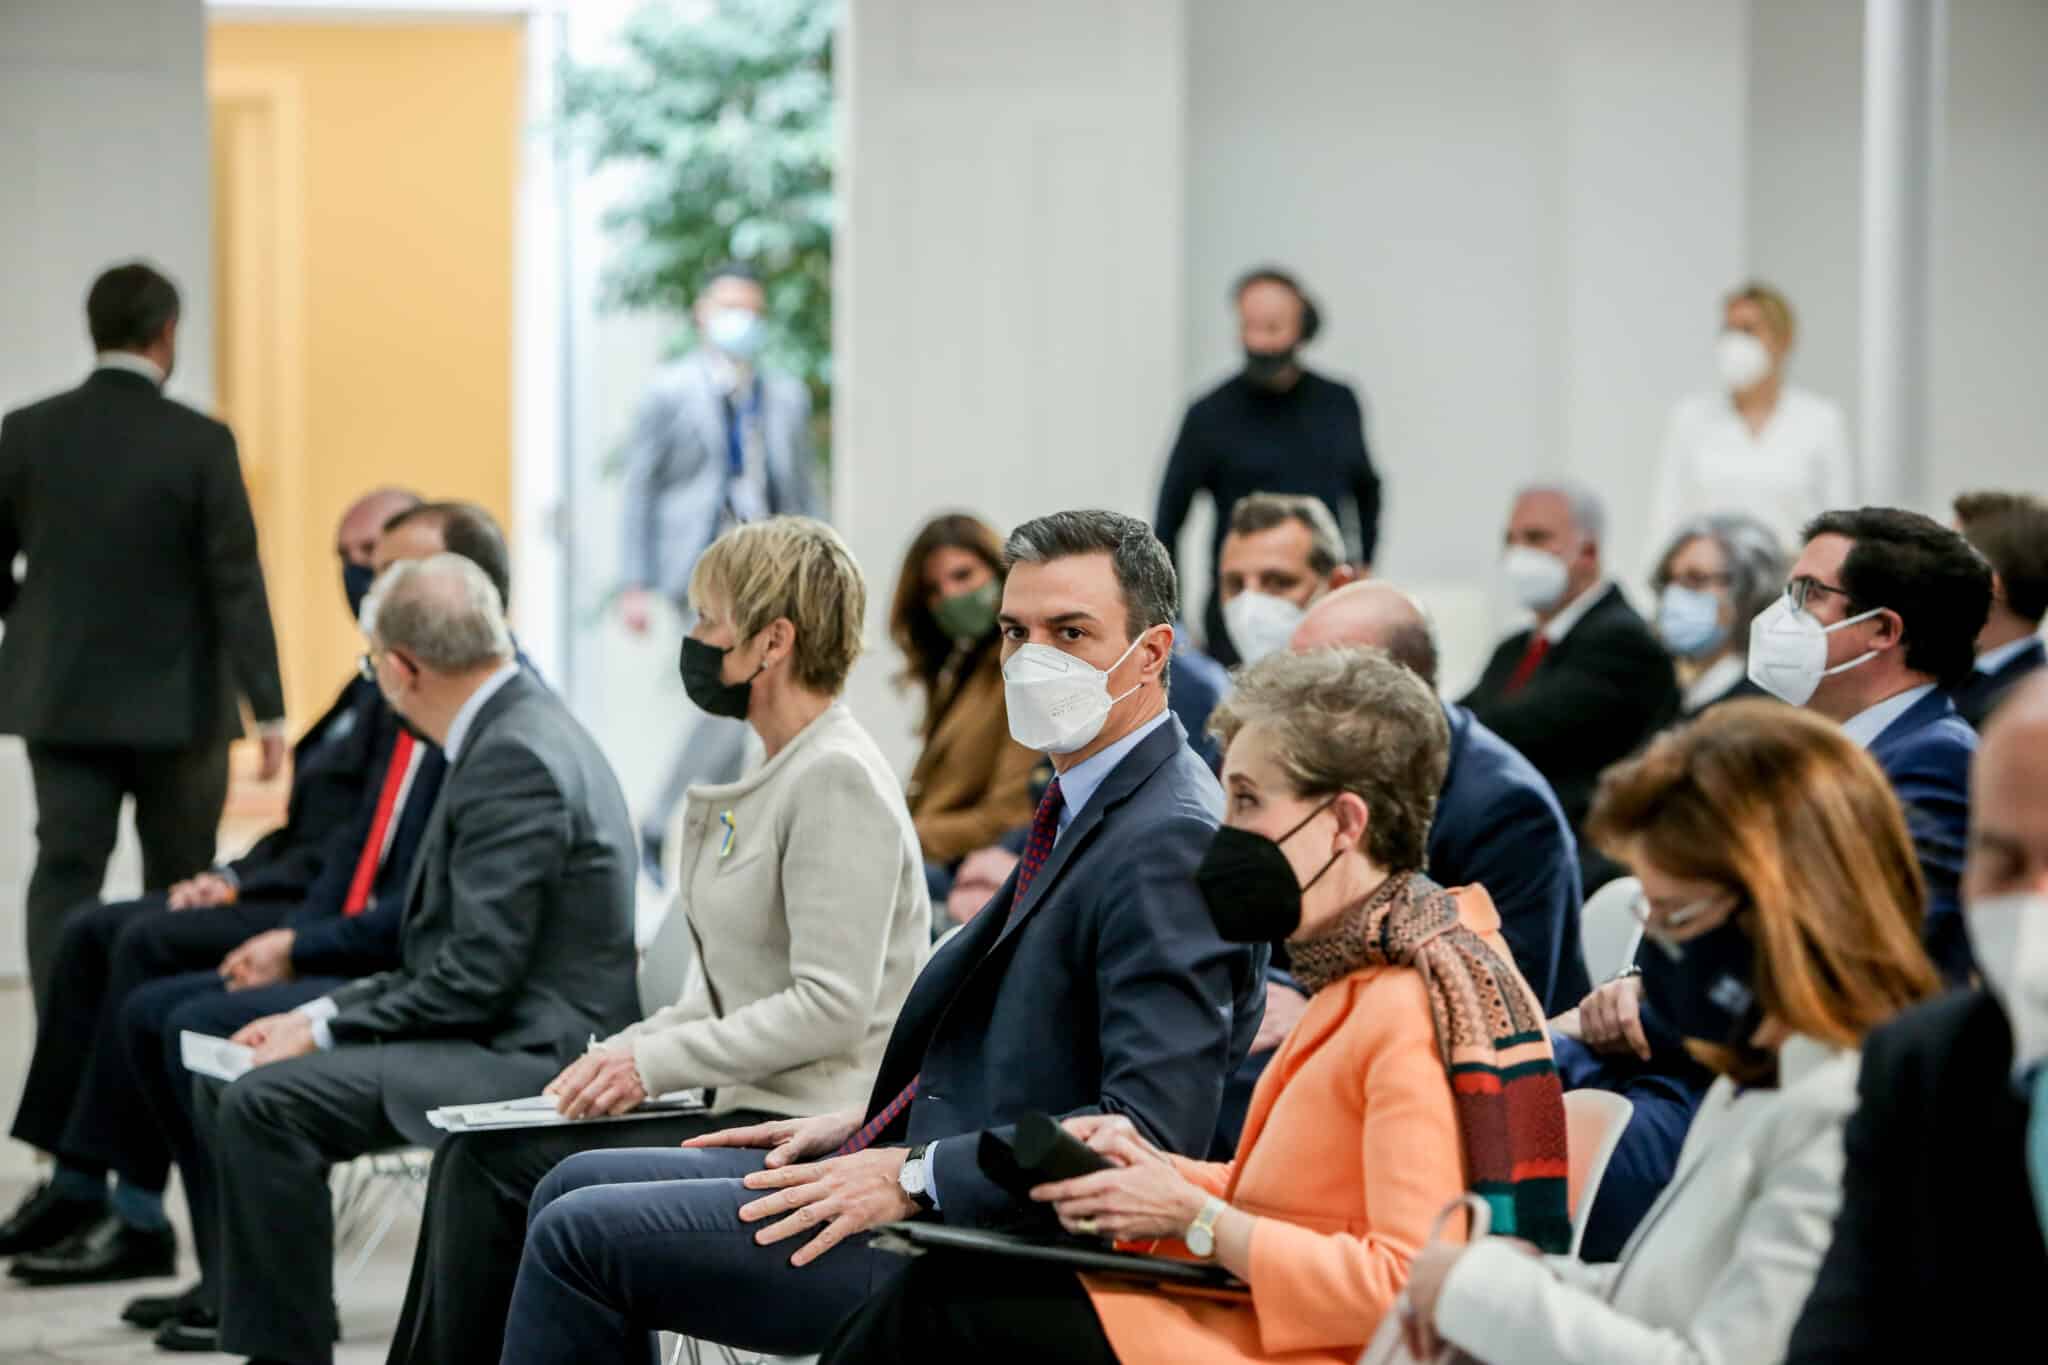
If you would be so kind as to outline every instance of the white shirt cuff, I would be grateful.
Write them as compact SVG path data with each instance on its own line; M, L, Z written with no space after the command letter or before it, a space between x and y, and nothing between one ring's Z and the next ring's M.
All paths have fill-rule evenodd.
M281 717L275 720L260 722L256 728L259 738L282 737L288 733L288 719Z
M312 1019L311 1030L316 1046L323 1051L333 1050L335 1042L328 1022L338 1013L338 1008L331 997L322 997L298 1006L295 1011Z
M935 1211L942 1207L940 1196L936 1182L936 1163L934 1159L938 1143L934 1142L927 1145L924 1156L924 1163L926 1190Z

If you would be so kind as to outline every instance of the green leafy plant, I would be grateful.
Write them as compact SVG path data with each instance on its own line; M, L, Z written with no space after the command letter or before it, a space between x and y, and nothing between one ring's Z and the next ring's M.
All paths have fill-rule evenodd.
M563 112L570 132L585 141L594 166L631 165L643 172L604 221L619 247L603 283L607 305L672 311L686 323L674 342L679 351L695 341L689 308L708 270L726 260L748 261L760 274L767 294L769 334L763 363L801 377L811 388L820 452L827 450L831 376L831 265L834 141L832 40L839 16L838 0L710 0L689 6L656 1L639 9L623 28L619 61L565 70Z

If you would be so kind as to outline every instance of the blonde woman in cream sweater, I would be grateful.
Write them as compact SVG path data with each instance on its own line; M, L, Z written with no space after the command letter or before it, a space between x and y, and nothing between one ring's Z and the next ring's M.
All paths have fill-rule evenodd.
M808 518L780 517L732 528L700 558L689 592L699 618L684 646L680 669L692 701L705 712L745 719L764 743L766 763L739 782L690 790L673 914L685 916L695 952L680 999L573 1060L548 1088L562 1114L585 1123L451 1137L437 1152L409 1291L389 1360L447 1365L499 1361L532 1191L559 1160L599 1148L668 1146L725 1127L860 1107L865 1100L893 1022L925 955L932 922L920 850L898 777L838 696L859 651L866 592L858 566L835 531ZM709 1112L607 1123L655 1094L703 1087Z

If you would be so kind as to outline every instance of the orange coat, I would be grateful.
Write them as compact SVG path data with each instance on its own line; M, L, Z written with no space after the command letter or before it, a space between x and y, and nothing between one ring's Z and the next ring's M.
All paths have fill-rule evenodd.
M1244 1361L1353 1365L1401 1290L1437 1213L1467 1188L1451 1087L1420 975L1411 968L1377 967L1360 970L1320 990L1277 1051L1255 1090L1236 1157L1229 1164L1177 1160L1187 1177L1258 1219L1251 1240L1250 1303L1176 1295L1083 1277L1117 1360L1127 1365ZM1458 889L1460 919L1511 962L1496 913L1483 888Z

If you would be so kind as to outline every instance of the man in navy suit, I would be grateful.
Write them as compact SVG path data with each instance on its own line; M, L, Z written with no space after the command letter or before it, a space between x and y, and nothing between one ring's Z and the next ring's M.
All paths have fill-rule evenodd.
M1980 731L1993 710L2024 678L2048 665L2048 653L2039 634L2044 616L2048 614L2048 501L2023 494L1984 492L1960 495L1953 504L1958 530L1987 560L1993 569L1992 606L1975 643L1976 657L1971 675L1950 693L1960 715Z
M286 822L242 857L135 900L90 906L68 914L52 962L63 987L46 1009L13 1130L15 1137L59 1158L56 1178L33 1194L0 1229L0 1255L54 1256L54 1263L16 1263L17 1278L69 1282L169 1273L172 1246L160 1199L170 1156L126 1079L115 1032L119 1005L138 984L166 974L213 967L239 943L282 922L321 874L336 832L347 825L378 762L374 730L383 707L374 687L354 678L296 746ZM337 547L345 596L352 611L367 582L383 522L419 500L410 493L380 489L356 500L338 523ZM107 1172L119 1175L109 1208Z
M1838 722L1882 766L1905 810L1930 895L1923 935L1930 954L1952 985L1968 983L1973 964L1960 913L1959 887L1967 841L1970 766L1977 738L1944 691L1967 680L1991 602L1992 570L1961 534L1917 513L1887 507L1827 512L1806 527L1806 543L1787 585L1792 605L1819 621L1826 640L1825 668L1806 705ZM1758 644L1752 641L1752 675L1768 690L1774 683L1758 667Z
M1229 1073L1249 1048L1261 1011L1263 953L1218 938L1192 878L1219 822L1223 794L1166 706L1176 582L1164 549L1142 521L1095 511L1057 514L1021 525L1010 539L1001 621L1012 735L1051 756L1059 777L1039 806L1032 846L991 903L933 956L906 999L865 1110L732 1130L681 1149L580 1154L557 1167L538 1190L506 1337L524 1362L630 1359L659 1327L749 1350L788 1354L818 1351L838 1322L905 1262L867 1246L858 1235L886 1221L922 1216L981 1226L1030 1217L979 1170L979 1136L1027 1114L1122 1113L1168 1151L1205 1152Z

